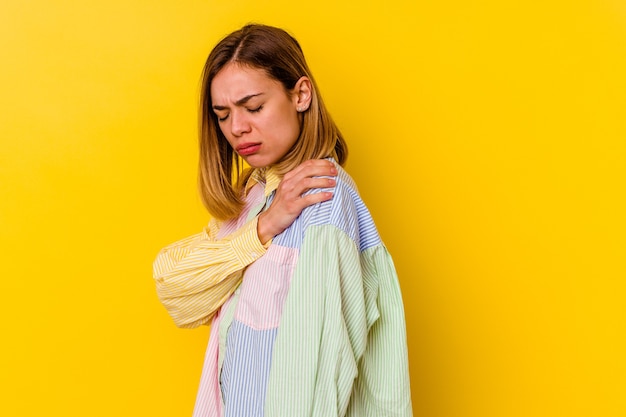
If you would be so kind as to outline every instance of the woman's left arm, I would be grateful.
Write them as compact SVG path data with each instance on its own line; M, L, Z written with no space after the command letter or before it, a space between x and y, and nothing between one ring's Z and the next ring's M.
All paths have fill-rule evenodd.
M178 327L191 328L210 323L211 319L240 284L243 270L266 252L267 248L259 242L257 231L257 222L258 218L254 218L235 232L217 240L218 221L212 220L203 232L174 243L163 249L158 255L154 263L154 277L159 298Z

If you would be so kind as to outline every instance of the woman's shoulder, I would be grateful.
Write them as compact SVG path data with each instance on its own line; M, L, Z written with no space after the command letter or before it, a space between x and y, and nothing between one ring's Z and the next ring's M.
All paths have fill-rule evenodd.
M352 190L358 197L358 189L355 181L345 169L344 167L343 167L333 159L329 159L334 163L337 169L338 173L336 178L339 186L347 189Z
M380 238L369 210L359 194L356 183L346 170L334 161L337 168L336 185L333 189L316 189L311 192L331 191L334 195L332 199L306 208L301 215L304 228L315 226L330 226L342 231L352 238L362 250L380 243Z

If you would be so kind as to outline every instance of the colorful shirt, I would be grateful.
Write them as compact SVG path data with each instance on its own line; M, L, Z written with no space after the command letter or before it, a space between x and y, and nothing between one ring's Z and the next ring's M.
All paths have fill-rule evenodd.
M254 172L242 215L238 219L211 226L205 232L165 248L155 260L155 277L160 297L180 327L194 327L213 319L194 417L307 416L412 416L404 317L401 295L393 263L351 178L340 166L332 200L306 208L291 226L264 247L256 235L256 215L271 204L279 180L270 170Z

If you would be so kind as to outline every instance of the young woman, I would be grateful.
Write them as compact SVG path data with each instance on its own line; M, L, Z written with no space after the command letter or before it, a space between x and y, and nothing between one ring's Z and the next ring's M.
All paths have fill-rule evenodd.
M402 299L393 263L354 184L342 167L347 155L346 143L327 112L298 42L282 29L261 25L249 25L225 37L211 52L204 68L201 106L199 183L202 199L213 218L202 232L163 248L153 263L158 296L178 327L191 328L210 323L211 330L194 417L305 416L412 416Z

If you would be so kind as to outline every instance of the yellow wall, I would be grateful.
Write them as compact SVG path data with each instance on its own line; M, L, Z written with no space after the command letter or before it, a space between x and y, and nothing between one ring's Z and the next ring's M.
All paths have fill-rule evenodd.
M626 8L622 0L439 1L313 2L109 0L102 2L32 0L0 3L0 193L1 279L0 416L190 416L208 331L176 330L155 297L150 265L159 247L199 230L208 219L195 193L196 135L196 96L200 69L209 50L222 35L252 20L286 27L301 41L330 108L352 147L349 166L397 264L406 305L415 416L433 417L626 416L626 241L624 190L626 158Z

